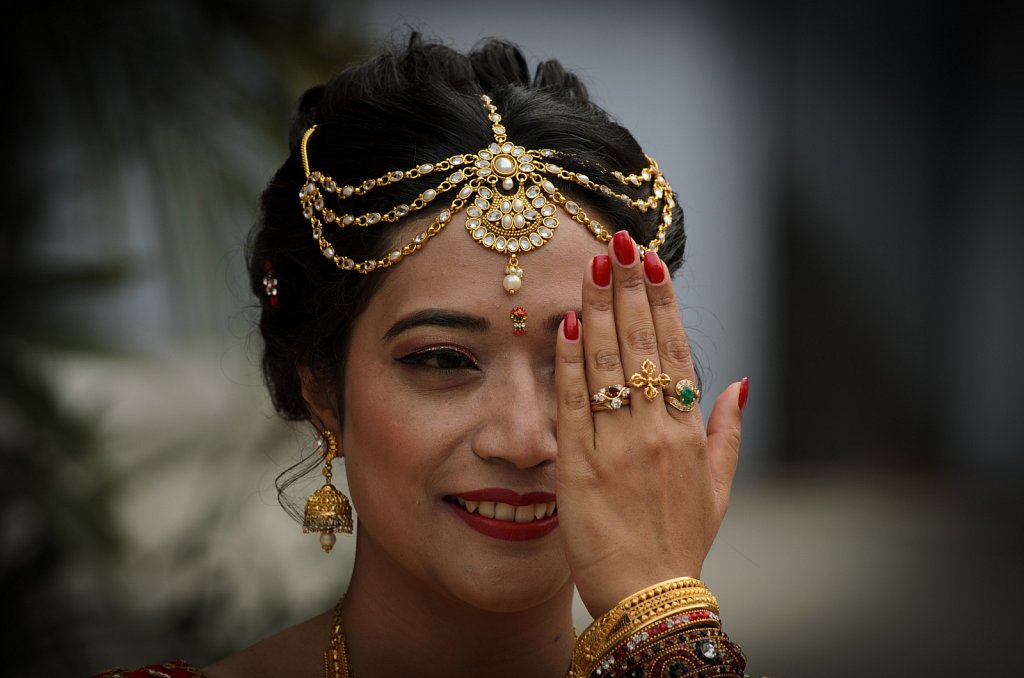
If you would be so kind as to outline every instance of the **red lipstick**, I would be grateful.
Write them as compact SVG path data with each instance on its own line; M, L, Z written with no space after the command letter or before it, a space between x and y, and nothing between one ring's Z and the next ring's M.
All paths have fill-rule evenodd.
M449 503L456 514L471 528L479 533L489 537L509 541L527 541L541 538L552 532L558 525L557 513L540 519L536 519L523 523L487 517L476 512L471 512L454 500L456 497L464 501L485 502L498 502L518 507L555 502L555 494L547 492L533 492L522 494L503 488L488 488L452 495Z

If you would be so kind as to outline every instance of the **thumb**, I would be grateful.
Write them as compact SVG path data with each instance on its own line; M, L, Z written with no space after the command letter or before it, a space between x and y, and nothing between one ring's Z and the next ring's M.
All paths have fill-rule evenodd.
M707 430L708 456L712 481L719 510L723 515L728 505L730 492L737 465L741 440L742 410L746 403L749 379L745 378L732 384L722 392L716 400L709 417Z

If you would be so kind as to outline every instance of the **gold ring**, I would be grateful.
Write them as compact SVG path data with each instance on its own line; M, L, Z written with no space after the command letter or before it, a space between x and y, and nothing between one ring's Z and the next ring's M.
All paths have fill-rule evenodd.
M657 397L659 390L670 387L671 379L667 374L663 373L655 375L657 370L655 364L649 360L644 360L641 367L643 374L639 373L634 373L630 378L628 383L631 387L636 388L644 387L644 394L648 401L652 401Z
M631 389L619 384L614 384L610 386L600 388L597 393L593 394L590 399L591 407L592 412L607 410L614 410L619 409L624 405L629 405Z
M675 389L676 397L666 394L665 397L667 403L674 408L683 412L690 412L700 401L701 392L692 381L684 379L679 381L675 385Z

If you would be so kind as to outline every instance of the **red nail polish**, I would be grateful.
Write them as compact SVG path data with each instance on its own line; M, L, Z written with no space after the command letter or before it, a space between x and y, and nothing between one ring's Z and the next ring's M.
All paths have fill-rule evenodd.
M663 281L665 276L664 272L664 268L661 261L656 252L652 251L648 251L645 255L643 261L645 274L648 280L653 284L657 284Z
M592 261L592 277L595 285L599 287L607 287L610 283L611 270L610 263L610 258L606 255L596 255Z
M744 408L748 398L749 382L749 378L744 377L741 382L738 400L738 405L741 412Z
M636 249L630 234L626 231L617 231L613 237L613 249L617 259L620 264L626 266L630 265L635 261L636 253Z
M579 335L579 328L577 315L575 311L571 311L564 314L564 325L563 329L564 335L567 340L574 341L578 339Z

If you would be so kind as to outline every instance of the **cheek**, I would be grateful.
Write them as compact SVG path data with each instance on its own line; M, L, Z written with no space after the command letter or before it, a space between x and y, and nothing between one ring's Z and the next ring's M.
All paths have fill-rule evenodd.
M346 386L346 407L343 433L346 444L345 453L352 467L390 465L392 451L402 449L415 441L405 439L408 435L408 427L403 416L401 398L390 393L388 388L379 382L365 381L360 374L351 374L350 382Z
M358 508L368 508L377 502L381 489L387 487L388 502L396 503L418 502L434 493L432 485L451 456L453 431L457 428L448 413L440 414L438 405L417 397L390 380L386 371L367 365L351 372L346 385L346 411L342 430L349 485Z
M346 473L350 495L361 525L375 533L393 519L392 511L400 511L399 506L407 502L409 490L402 491L408 477L405 473L408 469L411 460L417 457L414 440L405 439L405 429L401 424L395 401L375 392L372 396L361 395L347 398L343 435Z
M364 446L370 449L391 447L385 443L390 439L402 436L406 428L406 401L402 390L396 382L391 361L366 335L365 328L357 326L353 339L346 368L344 388L345 411L343 425L343 432L352 449L347 451L354 457L362 455Z

